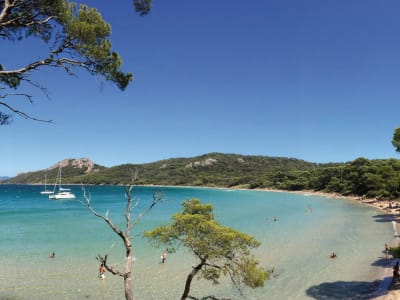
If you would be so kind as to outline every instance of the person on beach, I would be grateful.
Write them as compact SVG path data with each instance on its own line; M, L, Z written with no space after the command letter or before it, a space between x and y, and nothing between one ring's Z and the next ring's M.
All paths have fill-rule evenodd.
M386 242L385 245L385 257L387 262L389 259L389 254L390 248Z
M399 262L398 260L393 268L393 277L397 279L399 278L399 273L400 267Z
M167 254L165 251L162 253L161 260L161 262L164 264L166 262Z
M50 254L49 257L50 258L55 258L55 253L54 252Z
M101 264L99 270L99 277L102 279L106 278L105 277L105 269L104 264Z

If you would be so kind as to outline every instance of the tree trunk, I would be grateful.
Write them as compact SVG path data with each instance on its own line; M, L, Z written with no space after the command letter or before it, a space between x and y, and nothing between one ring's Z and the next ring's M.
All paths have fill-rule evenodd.
M125 296L126 300L135 300L132 290L132 282L131 278L132 264L132 254L131 252L132 246L130 242L130 238L129 233L125 236L124 243L125 241L126 255L126 260L124 278L124 282Z
M125 296L126 300L135 300L134 295L133 297L132 289L131 276L130 274L126 276L125 275L124 280Z
M204 265L205 264L205 260L202 260L200 264L193 268L193 269L189 275L187 277L185 285L184 291L181 297L181 300L185 300L189 295L191 284L192 281L195 276L201 269Z

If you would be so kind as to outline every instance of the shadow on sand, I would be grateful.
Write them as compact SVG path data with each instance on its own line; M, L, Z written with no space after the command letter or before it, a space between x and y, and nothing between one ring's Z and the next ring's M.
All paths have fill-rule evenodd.
M381 214L377 215L373 216L373 217L375 220L375 222L391 222L393 221L395 216L392 214Z
M311 287L306 290L306 294L310 297L320 300L336 300L340 299L344 300L359 299L373 299L379 295L383 295L388 293L387 289L382 286L391 281L391 277L388 277L383 280L379 280L371 282L359 281L340 281L325 283Z
M376 280L371 282L365 281L344 281L328 282L313 286L307 289L306 292L309 297L320 300L329 300L340 299L344 300L357 299L373 299L379 296L387 294L388 290L391 286L393 277L391 276L392 270L395 260L388 260L384 257L380 257L370 265L390 269L390 275L380 280Z

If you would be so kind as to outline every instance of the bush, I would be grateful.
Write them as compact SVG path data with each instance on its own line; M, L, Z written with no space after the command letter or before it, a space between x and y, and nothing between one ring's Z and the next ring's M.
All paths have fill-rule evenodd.
M393 256L393 258L400 258L400 246L396 246L398 247L393 247L391 248L391 252Z

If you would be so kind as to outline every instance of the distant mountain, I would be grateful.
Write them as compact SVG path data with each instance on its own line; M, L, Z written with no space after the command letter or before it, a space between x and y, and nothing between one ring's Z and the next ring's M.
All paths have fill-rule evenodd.
M164 185L224 186L229 187L233 186L250 185L254 186L275 174L280 172L284 173L298 171L307 171L317 168L318 164L312 163L297 159L289 158L215 153L211 153L191 158L174 158L143 164L124 164L108 168L94 164L90 159L66 159L45 170L20 174L6 181L8 183L43 183L46 174L49 183L56 178L57 170L60 165L63 167L62 172L63 183L86 184L128 184L136 171L138 175L137 184Z
M11 177L5 176L0 176L0 181L3 181L8 179Z
M58 168L62 166L62 176L64 184L93 184L124 185L132 183L131 179L137 174L135 184L146 185L199 186L237 188L266 188L284 190L310 190L380 199L400 199L400 159L382 159L370 160L363 158L358 158L351 162L341 163L318 164L292 158L242 155L234 154L211 153L191 158L174 158L143 164L124 164L108 168L98 165L87 159L67 159L59 162L45 170L20 174L16 177L1 181L1 184L13 183L32 184L44 183L45 174L47 178L47 183L55 182Z
M91 160L87 158L81 158L77 159L65 159L60 161L46 169L42 170L24 173L21 173L14 177L3 181L2 183L11 183L34 184L39 184L44 183L45 177L47 177L47 183L54 183L56 180L59 167L62 167L62 175L63 183L71 183L73 178L81 176L85 174L89 174L97 172L105 168L103 166L96 164Z

